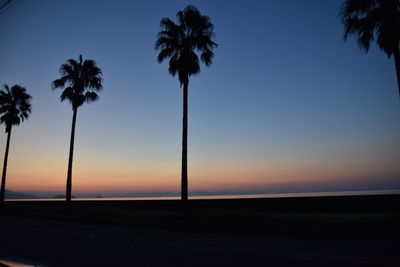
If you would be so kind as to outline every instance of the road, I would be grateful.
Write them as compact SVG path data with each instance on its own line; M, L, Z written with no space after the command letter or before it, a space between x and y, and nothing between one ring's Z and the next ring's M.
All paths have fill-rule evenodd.
M398 240L317 236L274 234L239 233L210 231L189 229L182 230L140 226L96 224L84 222L64 222L49 220L30 219L10 216L0 216L0 259L17 261L33 265L61 267L66 266L325 266L399 266Z

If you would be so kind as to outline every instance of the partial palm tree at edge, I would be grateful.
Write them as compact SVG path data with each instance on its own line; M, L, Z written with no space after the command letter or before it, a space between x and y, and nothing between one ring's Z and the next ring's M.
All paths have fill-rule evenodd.
M66 186L66 201L71 201L72 181L72 170L74 146L75 130L77 114L78 108L86 102L88 103L97 101L99 97L97 93L102 90L102 74L101 69L96 66L96 62L93 60L83 60L81 54L79 57L79 62L73 59L69 59L66 64L61 65L59 72L62 77L53 81L52 86L53 89L59 88L64 89L60 97L60 101L68 100L71 104L73 113L72 122L68 166Z
M18 125L25 120L27 120L31 112L31 105L30 100L33 98L26 92L26 88L19 85L15 85L10 88L8 85L4 85L4 90L0 90L0 123L6 126L5 132L7 133L7 140L4 158L0 194L0 202L4 201L5 195L5 188L8 158L10 142L12 127Z
M161 29L158 34L157 40L155 44L155 49L160 51L157 60L160 63L169 58L169 73L173 76L178 75L181 87L183 86L183 92L182 147L181 195L181 199L185 202L188 198L188 184L187 161L187 143L188 121L188 93L189 77L200 73L199 57L196 53L200 53L200 59L208 68L212 63L214 54L212 50L218 45L213 41L215 35L214 30L214 26L210 21L209 17L201 15L199 11L193 6L187 6L184 10L177 13L178 24L167 18L163 18L160 23Z
M341 13L342 21L345 27L344 39L346 40L350 35L355 35L358 39L359 46L366 51L368 51L371 43L375 40L377 44L386 54L390 58L393 54L397 77L399 96L400 98L400 12L400 0L346 0L342 6Z

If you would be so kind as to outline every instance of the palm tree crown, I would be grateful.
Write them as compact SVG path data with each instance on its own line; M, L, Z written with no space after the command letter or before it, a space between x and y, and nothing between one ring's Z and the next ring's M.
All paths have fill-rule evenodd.
M60 101L68 100L71 104L73 109L75 110L86 102L88 103L97 101L99 97L97 92L102 90L102 71L96 66L96 62L93 60L82 60L82 56L80 54L78 62L73 59L69 59L66 64L61 65L59 71L62 77L53 81L52 86L53 89L60 88L65 88L60 97Z
M19 85L15 85L10 88L8 85L4 85L4 90L0 90L0 114L2 114L0 117L0 123L5 124L6 128L6 132L9 132L12 126L18 125L22 122L28 118L31 112L31 105L30 101L32 97L27 93L25 88Z
M400 0L346 0L342 6L341 14L345 29L344 39L346 39L353 34L357 36L360 47L368 51L371 42L375 40L379 47L390 57L399 46L400 36Z
M160 24L161 28L154 48L161 50L157 59L159 63L163 62L165 59L170 58L169 63L169 71L174 77L177 73L182 86L187 81L189 76L198 74L200 71L199 58L195 51L200 52L200 60L207 66L211 65L214 54L212 49L218 46L212 39L215 35L214 31L214 27L208 16L204 16L193 6L187 6L184 10L177 13L178 25L168 18L163 18Z

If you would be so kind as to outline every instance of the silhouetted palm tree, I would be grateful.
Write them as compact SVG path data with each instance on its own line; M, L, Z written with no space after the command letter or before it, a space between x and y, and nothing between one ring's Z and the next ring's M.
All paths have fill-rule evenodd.
M18 125L22 122L28 118L31 112L31 105L30 101L32 97L26 92L26 88L19 85L14 85L10 89L8 85L4 85L4 89L0 91L0 123L6 126L5 132L7 133L7 140L4 159L1 185L0 194L0 201L4 201L5 193L6 174L10 141L11 132L13 126Z
M343 3L341 11L342 21L344 23L345 27L344 39L346 40L350 35L355 35L358 39L359 46L367 51L368 51L371 43L375 40L379 47L386 53L389 58L393 55L395 63L398 85L399 95L400 97L400 54L399 50L400 40L400 0L347 0Z
M208 67L211 65L214 54L212 50L218 45L213 40L215 35L214 31L214 26L210 21L209 17L201 15L199 11L193 6L187 6L184 10L177 13L178 25L168 18L163 18L160 23L161 29L158 34L157 40L154 47L161 50L157 59L159 64L169 57L169 73L174 76L177 74L183 91L183 122L182 147L181 200L188 200L187 162L187 146L188 112L188 91L189 77L200 73L200 69L198 53L200 54L200 60Z
M101 69L96 66L96 62L93 60L82 60L82 56L80 54L78 62L73 59L69 59L66 64L61 65L59 70L62 77L53 81L52 86L53 89L59 88L64 89L60 97L60 101L68 100L71 104L73 113L71 133L68 167L66 189L66 201L71 201L72 175L72 169L75 131L77 112L78 108L86 102L88 103L97 101L99 98L97 92L102 90L102 74Z

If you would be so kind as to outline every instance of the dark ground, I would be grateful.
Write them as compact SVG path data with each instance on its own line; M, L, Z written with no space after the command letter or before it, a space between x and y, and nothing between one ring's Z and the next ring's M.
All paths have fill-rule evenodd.
M7 202L0 205L0 259L17 261L44 266L307 266L400 266L399 243L399 213L400 195L370 196L229 200L200 200L192 201L184 208L179 201L120 201L74 202L67 205L62 202Z

